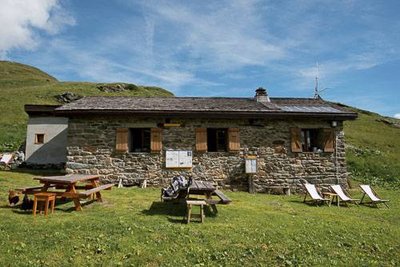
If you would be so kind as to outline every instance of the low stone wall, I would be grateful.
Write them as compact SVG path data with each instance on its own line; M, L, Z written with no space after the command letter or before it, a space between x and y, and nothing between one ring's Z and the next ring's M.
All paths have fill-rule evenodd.
M298 189L301 179L324 186L337 183L347 186L347 174L345 162L344 137L341 124L336 128L337 138L337 153L291 153L290 148L290 127L313 128L329 127L329 122L321 120L288 121L280 120L260 120L256 122L245 120L180 120L181 127L163 128L163 150L159 153L115 153L115 132L118 127L157 127L160 121L155 119L96 117L70 118L69 123L68 140L67 173L101 174L103 180L116 183L121 179L125 185L135 184L142 180L147 179L147 185L156 186L166 186L172 177L180 174L198 179L212 181L222 187L234 190L249 190L249 175L245 173L245 157L249 155L257 156L258 168L257 174L252 175L255 192L266 192L268 188L277 186L290 187L294 190ZM225 128L234 127L240 129L240 151L232 153L228 152L210 152L200 153L195 151L195 129L199 127L212 127ZM165 169L165 151L170 149L175 150L193 150L193 168L189 170Z

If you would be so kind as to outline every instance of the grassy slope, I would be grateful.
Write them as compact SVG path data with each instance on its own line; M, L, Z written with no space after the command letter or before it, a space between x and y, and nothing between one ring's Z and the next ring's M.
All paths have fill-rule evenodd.
M182 224L182 219L185 213L184 205L159 203L159 189L115 188L110 191L103 191L104 202L91 204L85 207L83 212L71 211L74 203L68 203L56 206L56 213L46 218L39 216L35 219L30 214L6 206L7 188L38 184L32 180L33 175L10 172L0 172L0 266L185 266L399 266L400 244L398 237L400 236L400 197L396 191L387 190L376 188L382 196L391 200L389 209L379 209L367 207L321 207L309 206L302 203L302 196L278 196L262 194L253 195L243 192L225 192L234 201L229 205L220 205L218 216L213 216L206 211L206 219L204 224L194 223ZM353 197L360 197L360 191L353 191Z
M144 86L138 86L138 90L127 91L119 93L108 93L100 91L96 87L97 83L79 82L59 82L54 78L35 68L22 64L4 61L0 61L0 151L7 150L14 150L22 143L25 137L26 129L27 116L24 110L24 104L58 104L54 97L65 92L72 92L84 96L99 95L114 96L112 95L141 96L173 96L170 92L161 88Z
M370 183L387 184L399 188L400 184L400 129L380 121L383 117L377 114L360 110L356 110L360 116L357 120L345 122L345 131L347 146L347 158L349 169L352 173L353 177L361 181ZM399 120L385 118L388 120L400 122Z

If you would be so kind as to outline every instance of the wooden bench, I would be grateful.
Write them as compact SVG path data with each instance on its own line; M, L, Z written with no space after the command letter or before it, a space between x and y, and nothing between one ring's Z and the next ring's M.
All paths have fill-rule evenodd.
M43 185L39 186L37 186L27 187L19 188L15 189L15 190L24 194L32 194L36 192L39 192L42 188L43 190ZM52 187L48 187L48 188L52 188L55 186L50 186Z
M213 193L213 195L215 195L219 197L220 199L221 200L217 203L215 204L229 204L231 202L231 198L230 200L224 193L223 195L223 192L219 190L215 190Z
M99 192L102 190L109 190L115 185L113 184L103 184L105 185L98 186L83 192L80 192L79 195L80 198L86 198L90 197L94 194L96 193L97 199L98 201L102 201L101 198L101 196Z

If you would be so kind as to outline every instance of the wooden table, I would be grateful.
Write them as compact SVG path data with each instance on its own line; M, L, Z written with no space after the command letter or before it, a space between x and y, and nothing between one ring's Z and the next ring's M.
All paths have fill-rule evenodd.
M190 198L190 195L201 195L205 197L205 199L206 203L210 205L214 211L215 212L217 212L216 204L228 204L232 201L219 190L210 182L204 181L198 181L194 180L190 186L188 192L188 196L186 197ZM218 200L212 199L212 196L216 196L220 199Z
M328 192L323 192L322 194L324 198L327 197L328 197L330 201L329 202L329 206L330 206L332 202L336 199L336 203L339 208L340 204L340 201L338 195L336 193Z
M191 185L190 185L188 193L190 194L199 195L204 195L207 199L211 199L211 198L213 194L216 190L216 188L211 182L203 181L199 181L193 180Z
M55 193L59 197L73 200L77 211L81 211L82 207L80 203L80 199L91 197L93 199L96 195L96 200L101 202L102 200L100 190L110 189L114 184L110 184L100 185L99 181L100 177L99 175L90 175L70 174L72 175L60 176L51 176L37 177L33 179L38 181L44 186L30 187L20 189L23 193L28 194L33 194L37 192L48 192ZM65 190L63 191L56 191L50 190L54 188L56 189ZM77 191L80 189L84 189L86 191Z

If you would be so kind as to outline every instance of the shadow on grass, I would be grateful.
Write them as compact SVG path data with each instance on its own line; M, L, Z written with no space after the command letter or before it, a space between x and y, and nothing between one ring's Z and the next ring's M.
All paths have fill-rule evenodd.
M168 221L175 223L186 223L185 217L187 212L185 203L181 202L166 202L154 201L148 210L142 210L142 214L153 216L151 215L164 215L169 216ZM204 206L204 212L206 217L216 217L217 214L213 212L209 206ZM196 208L194 211L196 213L200 211ZM175 218L179 216L181 218Z
M69 213L76 211L74 206L64 208L60 207L65 204L71 203L74 201L70 200L65 200L57 199L55 205L55 211L59 211ZM5 205L0 206L0 209L11 209L13 213L24 215L32 215L32 209L25 210L21 209L21 204L13 206ZM94 199L95 200L91 200L81 203L82 208L89 205L93 203L97 203L98 202ZM44 207L39 207L39 202L38 204L38 210L43 208Z

